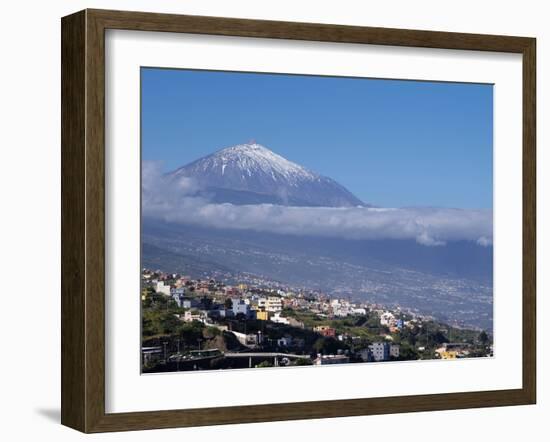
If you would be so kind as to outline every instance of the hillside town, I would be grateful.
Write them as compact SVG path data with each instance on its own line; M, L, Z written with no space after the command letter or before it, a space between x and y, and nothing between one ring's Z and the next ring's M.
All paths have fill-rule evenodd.
M489 357L493 356L492 337L487 331L460 328L442 323L433 318L396 306L390 307L374 303L335 298L322 293L249 278L235 284L230 284L214 278L196 279L180 274L174 274L143 268L142 273L142 373L219 369L306 366L432 359L444 360L477 357Z

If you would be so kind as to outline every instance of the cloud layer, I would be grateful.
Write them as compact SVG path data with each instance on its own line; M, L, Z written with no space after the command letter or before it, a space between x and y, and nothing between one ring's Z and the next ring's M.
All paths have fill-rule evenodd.
M144 161L142 172L142 210L144 216L160 219L170 222L222 228L259 231L274 233L331 237L351 239L414 239L420 244L428 246L443 246L449 241L466 240L475 242L481 246L488 246L492 244L492 210L484 209L476 210L437 208L376 208L288 207L269 204L249 205L215 204L196 194L200 191L196 183L186 177L176 182L169 182L161 175L159 164Z

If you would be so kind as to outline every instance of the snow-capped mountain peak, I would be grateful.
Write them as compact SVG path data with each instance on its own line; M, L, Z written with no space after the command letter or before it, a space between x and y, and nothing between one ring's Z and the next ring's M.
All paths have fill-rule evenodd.
M319 179L318 175L297 164L286 159L260 144L253 142L251 143L241 144L223 149L213 154L208 162L203 162L203 167L208 168L220 168L223 176L228 166L238 168L243 173L250 176L254 173L259 172L269 174L276 180L282 179L286 180L288 184L295 184L301 179L312 180Z
M277 154L261 144L251 142L222 149L178 169L169 175L175 178L180 177L190 177L196 180L216 202L229 202L235 204L269 203L286 205L325 206L349 206L362 205L364 204L346 189L331 179L318 174Z

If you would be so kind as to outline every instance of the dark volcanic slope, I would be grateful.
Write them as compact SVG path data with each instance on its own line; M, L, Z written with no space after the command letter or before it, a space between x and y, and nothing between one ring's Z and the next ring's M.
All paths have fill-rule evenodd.
M198 277L223 275L230 280L238 280L244 274L254 275L263 279L321 291L334 295L363 299L390 304L396 303L453 322L483 327L488 329L492 327L492 248L476 246L465 242L449 243L444 247L425 247L410 241L351 241L320 238L301 238L293 236L201 228L144 220L143 229L143 264L170 272L181 272Z

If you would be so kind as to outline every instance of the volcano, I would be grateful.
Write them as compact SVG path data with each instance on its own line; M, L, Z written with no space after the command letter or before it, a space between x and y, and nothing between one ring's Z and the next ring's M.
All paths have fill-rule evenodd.
M211 201L217 203L230 203L238 205L267 203L288 206L339 207L368 206L343 186L332 179L314 172L279 155L264 146L254 142L225 148L181 167L169 174L168 179L176 181L182 177L190 178L197 182L203 194Z

